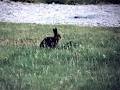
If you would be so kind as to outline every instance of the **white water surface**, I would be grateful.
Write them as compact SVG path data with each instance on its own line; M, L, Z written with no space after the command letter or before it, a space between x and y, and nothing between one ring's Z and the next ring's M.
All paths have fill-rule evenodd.
M50 4L42 4L44 3L36 4L25 3L15 2L8 2L10 3L3 1L5 2L0 2L0 22L6 22L23 23L29 23L46 24L69 24L83 26L92 26L115 27L120 27L120 5L112 5L114 4L106 5L68 5Z

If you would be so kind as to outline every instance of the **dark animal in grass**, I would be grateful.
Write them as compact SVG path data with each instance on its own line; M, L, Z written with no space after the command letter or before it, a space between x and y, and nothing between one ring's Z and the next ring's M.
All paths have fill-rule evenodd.
M61 38L60 34L58 33L57 28L53 28L53 30L54 36L52 37L48 37L44 38L42 42L40 43L40 47L47 48L55 48L56 47L58 43Z

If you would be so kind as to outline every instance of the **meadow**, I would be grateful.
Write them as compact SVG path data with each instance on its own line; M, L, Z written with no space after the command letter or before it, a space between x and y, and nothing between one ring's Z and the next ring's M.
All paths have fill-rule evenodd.
M120 86L120 27L113 28L107 27L83 27L68 25L48 25L30 24L26 24L4 23L0 23L0 90L119 90ZM57 47L53 49L41 48L40 49L39 44L45 36L53 36L52 28L58 27L58 31L62 37Z

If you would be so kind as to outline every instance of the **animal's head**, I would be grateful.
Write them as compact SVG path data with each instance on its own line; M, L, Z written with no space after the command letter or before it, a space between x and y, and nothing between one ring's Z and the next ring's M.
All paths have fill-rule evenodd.
M52 29L54 30L53 31L55 39L56 39L60 40L61 38L61 36L58 32L56 27Z

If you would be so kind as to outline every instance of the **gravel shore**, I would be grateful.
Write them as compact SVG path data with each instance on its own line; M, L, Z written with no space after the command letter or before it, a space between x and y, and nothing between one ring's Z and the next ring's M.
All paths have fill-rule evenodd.
M94 26L111 27L120 27L120 5L112 5L114 4L106 5L68 5L50 4L45 4L41 3L39 4L35 4L15 2L1 2L0 0L0 22L6 22L23 23L29 23L46 24L69 24L83 26Z

